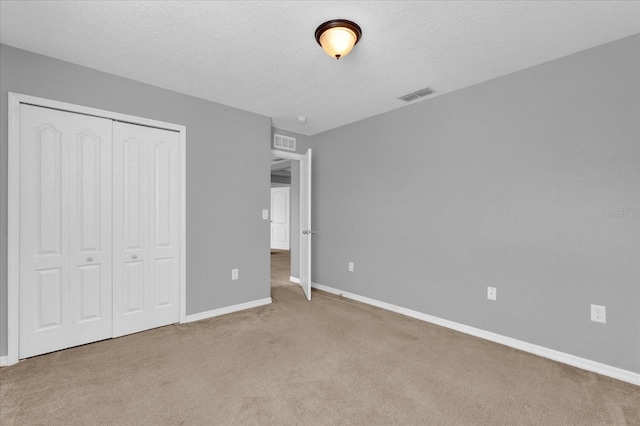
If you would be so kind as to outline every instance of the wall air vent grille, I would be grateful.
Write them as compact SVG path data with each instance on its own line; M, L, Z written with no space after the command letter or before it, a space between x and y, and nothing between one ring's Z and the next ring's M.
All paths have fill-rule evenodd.
M277 134L274 134L274 149L282 149L292 151L296 151L296 139L294 138L281 135Z
M420 98L416 95L412 93L401 97L399 99L406 101L404 102L409 102Z
M406 102L410 102L429 95L433 94L434 92L433 90L427 87L427 88L422 89L412 93L399 97L398 99L404 100Z

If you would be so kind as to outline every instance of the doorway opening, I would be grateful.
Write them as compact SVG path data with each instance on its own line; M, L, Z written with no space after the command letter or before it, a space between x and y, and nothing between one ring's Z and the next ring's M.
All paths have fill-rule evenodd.
M298 274L297 258L298 242L292 235L298 236L299 216L299 164L294 160L286 159L272 154L271 163L271 187L270 210L270 258L271 274L270 279L272 298L278 287L287 287L290 291L299 283ZM291 251L297 252L292 260ZM291 162L295 162L294 167Z
M311 227L311 149L304 155L276 150L271 150L271 189L272 193L270 218L271 222L271 257L272 281L299 284L302 288L307 300L311 300L311 238L312 234ZM286 274L287 263L289 272L288 278Z

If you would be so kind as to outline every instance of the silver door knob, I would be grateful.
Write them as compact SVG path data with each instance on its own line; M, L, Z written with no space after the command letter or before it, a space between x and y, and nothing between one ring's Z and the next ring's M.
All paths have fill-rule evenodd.
M93 261L93 257L88 257L87 260L87 262L92 262Z
M137 259L137 255L133 254L135 255L132 255L132 259L135 259L133 260Z

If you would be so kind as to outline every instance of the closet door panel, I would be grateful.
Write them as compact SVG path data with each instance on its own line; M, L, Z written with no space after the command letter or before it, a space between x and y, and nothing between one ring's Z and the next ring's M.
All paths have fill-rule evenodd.
M70 285L70 318L71 324L70 345L74 346L108 338L112 336L112 245L111 241L112 227L111 205L112 179L112 120L72 114L70 132L70 250L71 254Z
M180 180L179 133L119 122L114 124L114 227L116 231L114 235L114 335L118 336L179 322L179 220Z
M69 271L68 232L68 214L66 206L69 202L68 181L68 148L69 120L65 113L24 105L20 105L20 247L19 294L20 338L19 357L24 358L68 347L69 335L69 323L67 319Z
M145 127L115 122L113 141L114 156L113 197L114 250L113 287L113 328L114 337L149 329L148 314L149 297L148 292L149 270L148 259L149 197L149 155L145 133Z
M150 255L153 265L150 271L150 325L154 327L170 324L179 321L179 284L178 272L179 240L179 166L180 162L179 153L179 133L156 129L148 129L148 135L151 153L151 183L150 204L151 210Z
M111 246L109 236L111 232L110 200L111 162L110 148L111 138L111 121L103 119L27 105L20 105L20 265L19 298L20 334L19 357L24 358L106 338L111 334L111 285L110 268ZM93 263L85 261L92 256Z

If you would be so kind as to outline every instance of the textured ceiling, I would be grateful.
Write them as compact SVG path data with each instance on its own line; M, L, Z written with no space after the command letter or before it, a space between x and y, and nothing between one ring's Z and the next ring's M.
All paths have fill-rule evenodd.
M298 1L2 1L0 5L0 42L5 44L271 117L275 127L310 135L408 105L397 97L428 86L437 92L429 98L640 32L640 1L455 1L381 1ZM328 57L315 42L314 31L323 21L343 17L357 22L363 30L362 40L348 56L338 61ZM307 117L306 124L296 122L299 114Z

